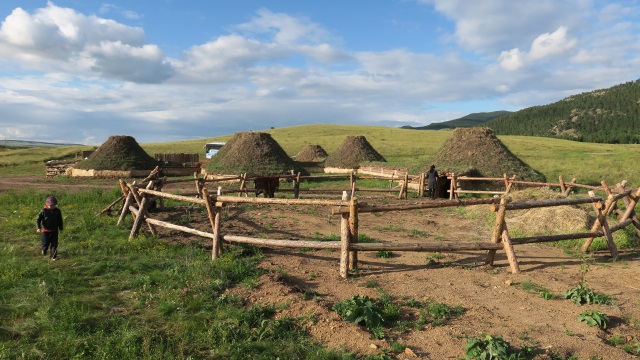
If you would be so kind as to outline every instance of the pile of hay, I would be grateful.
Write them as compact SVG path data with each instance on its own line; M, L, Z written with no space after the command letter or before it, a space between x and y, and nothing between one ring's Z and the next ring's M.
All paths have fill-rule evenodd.
M573 206L557 206L513 211L507 211L506 221L510 231L528 236L546 235L568 233L582 232L587 231L591 220L587 211L581 207ZM522 202L555 199L562 199L565 197L558 192L553 191L547 187L540 188L529 188L518 191L511 192L509 195L513 202Z
M289 174L292 169L298 172L306 173L303 169L298 166L286 153L278 143L268 133L254 132L238 132L224 145L216 155L212 157L205 167L208 173L238 174L245 173L249 176L263 176Z
M361 163L368 162L386 162L385 158L376 151L366 139L364 136L348 136L334 153L329 156L325 161L325 166L331 167L348 168L357 168Z
M319 145L309 145L300 150L300 152L294 157L295 161L304 162L319 162L323 160L328 157L328 153Z
M134 138L130 136L110 136L106 142L104 143L85 160L78 163L74 168L89 170L116 170L120 171L137 170L152 170L158 165L157 161L143 150Z
M431 163L427 164L426 170L433 163L441 171L455 172L459 174L466 174L477 177L502 177L505 173L509 176L515 175L518 180L541 182L546 182L545 176L532 168L512 153L494 134L489 128L458 128L453 131L452 135L438 152Z

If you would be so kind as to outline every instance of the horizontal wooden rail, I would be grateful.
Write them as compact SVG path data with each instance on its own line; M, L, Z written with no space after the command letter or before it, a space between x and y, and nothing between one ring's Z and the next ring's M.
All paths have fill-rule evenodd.
M219 203L249 203L270 204L293 205L314 205L337 206L348 206L349 202L348 201L336 200L308 199L286 199L264 198L255 198L231 196L219 196L211 195L212 199L216 202L216 206Z
M146 218L145 221L150 224L163 227L188 233L210 239L214 239L214 235L211 233L194 229L188 227L177 225L163 221L155 219L150 218Z
M476 190L467 190L461 189L463 190L454 190L454 193L460 194L465 193L484 194L494 194L498 195L503 194L506 192L504 191L496 191ZM450 190L447 190L447 192L450 192Z
M477 243L466 242L462 243L351 243L348 250L365 251L431 251L435 252L444 251L486 250L498 250L503 249L503 245L498 243Z
M300 248L327 249L340 249L341 245L340 241L314 241L267 239L233 235L221 235L221 239L225 241L230 242L249 244L264 246L275 247Z
M372 206L364 204L357 209L359 213L392 211L402 211L420 209L466 206L489 204L495 204L500 202L500 198L490 198L486 199L472 199L456 200L434 201L402 205L380 206ZM334 215L339 214L348 214L350 209L339 208L337 209L332 209L331 213Z
M147 189L139 189L138 191L142 193L145 193L171 199L188 202L204 205L206 200L198 198L179 195Z
M506 210L518 210L535 208L548 207L560 206L575 205L601 202L603 199L600 197L588 197L590 198L570 199L557 199L545 200L530 202L516 202L510 203L505 206ZM498 205L490 206L490 210L494 212L498 211L499 207Z

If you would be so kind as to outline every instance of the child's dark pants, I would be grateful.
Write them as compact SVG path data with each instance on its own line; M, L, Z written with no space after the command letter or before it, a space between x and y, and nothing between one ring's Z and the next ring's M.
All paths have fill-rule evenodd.
M46 254L47 250L50 249L50 258L55 259L57 255L58 239L58 231L44 232L43 230L41 239L42 241L42 250L43 254Z

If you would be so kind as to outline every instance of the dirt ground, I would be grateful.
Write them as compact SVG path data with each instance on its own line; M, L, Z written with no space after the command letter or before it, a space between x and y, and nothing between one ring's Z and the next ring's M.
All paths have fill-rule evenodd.
M615 306L593 305L577 305L561 296L581 281L581 267L585 263L579 258L566 255L561 248L536 244L517 246L515 250L521 270L521 274L512 274L503 251L498 251L494 266L485 265L486 251L470 251L451 253L394 252L390 258L379 258L375 252L359 252L358 270L346 280L339 277L339 252L328 250L288 249L264 249L264 259L261 265L266 271L254 288L239 287L230 291L247 299L249 304L274 304L280 311L278 316L303 317L308 320L307 329L315 340L331 348L344 349L361 354L377 354L397 342L407 345L407 351L392 355L397 359L457 359L465 357L467 339L484 335L500 336L517 349L527 346L533 349L536 359L638 359L612 343L636 344L634 350L640 346L640 251L622 251L619 261L612 262L607 252L593 252L586 278L591 289L614 297ZM391 243L457 242L490 241L491 229L486 225L477 223L454 208L444 208L382 213L364 213L359 215L359 232L379 241ZM330 208L319 206L268 206L244 204L228 206L223 212L222 234L301 240L340 234L340 218L329 216ZM377 340L361 327L344 321L330 308L336 303L360 294L378 299L383 293L392 296L395 303L402 304L402 318L412 323L416 321L419 310L405 305L408 300L428 300L464 308L464 313L441 326L426 325L423 329L412 328L388 330L388 340ZM191 207L154 211L152 218L181 218L194 228L210 231L205 215ZM584 310L599 310L610 318L609 328L602 330L575 320ZM208 240L160 229L162 241L201 243L210 251ZM524 282L530 282L559 296L547 301L537 293L521 288ZM432 201L424 199L394 200L392 196L369 198L364 194L357 199L370 203L385 202ZM13 180L0 179L0 191L12 188ZM26 179L14 182L24 186Z

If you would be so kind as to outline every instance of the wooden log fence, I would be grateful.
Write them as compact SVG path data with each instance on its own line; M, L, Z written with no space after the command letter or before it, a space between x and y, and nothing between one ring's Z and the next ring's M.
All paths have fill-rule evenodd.
M118 224L130 213L133 219L130 239L136 236L143 222L147 224L152 234L157 234L156 226L180 231L212 240L212 259L217 259L223 252L222 244L239 243L270 247L329 249L340 250L340 276L347 279L350 271L357 269L359 251L453 251L482 250L487 251L486 264L494 265L496 252L503 249L512 272L520 272L515 246L528 244L560 241L574 239L586 239L581 249L587 253L594 238L604 237L613 260L619 257L616 245L611 234L632 224L640 234L640 227L635 211L640 195L640 189L626 189L624 182L613 188L607 186L595 187L578 184L573 179L570 184L561 180L558 184L543 184L547 186L558 186L564 194L573 187L581 187L610 193L607 197L596 196L592 191L587 198L541 200L537 201L513 202L504 192L500 197L427 201L389 205L376 205L358 201L354 194L357 189L354 185L357 175L348 174L352 187L349 191L343 191L343 200L270 198L256 198L224 195L217 193L211 195L206 186L207 180L196 178L195 184L197 191L195 196L179 195L162 191L163 186L174 181L164 179L150 180L145 183L120 185L124 194L111 205L124 200ZM489 242L470 242L384 243L358 243L359 213L401 211L447 207L460 207L489 205L489 210L496 213L495 223ZM280 205L323 206L330 207L330 215L340 215L340 241L327 242L307 241L288 239L268 239L220 233L222 207L235 203L247 203ZM573 205L592 204L597 216L592 228L588 232L514 238L510 235L506 221L508 211ZM211 231L203 231L151 218L147 211L150 201L166 198L201 205L206 208ZM609 226L609 217L621 199L625 204L625 212L620 211L617 225ZM531 182L520 182L506 176L490 179L504 182L507 193L512 184L540 184ZM249 178L244 174L230 179L246 182ZM289 178L299 183L303 177L298 174ZM469 180L464 177L452 176L452 180ZM408 183L412 179L405 175L403 182ZM418 176L417 181L423 183L424 178Z

